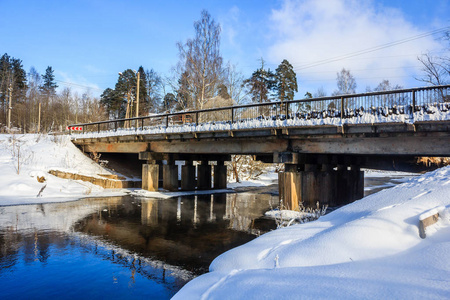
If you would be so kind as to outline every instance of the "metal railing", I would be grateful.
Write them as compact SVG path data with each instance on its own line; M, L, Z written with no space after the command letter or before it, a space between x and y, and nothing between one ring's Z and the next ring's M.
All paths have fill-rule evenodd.
M136 130L154 128L168 128L183 125L197 126L202 124L219 123L231 124L254 120L278 120L336 118L346 119L367 113L386 117L393 114L398 115L411 115L415 112L420 111L427 112L431 106L443 111L450 111L450 85L437 86L367 93L353 94L316 98L278 102L271 102L197 110L162 114L124 119L119 119L88 123L72 124L67 127L83 127L84 132L116 131L123 128Z

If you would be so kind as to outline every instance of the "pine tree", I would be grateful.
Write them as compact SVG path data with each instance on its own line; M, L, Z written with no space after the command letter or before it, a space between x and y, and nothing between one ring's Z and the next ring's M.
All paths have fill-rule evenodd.
M15 101L19 101L23 102L25 101L27 86L27 79L25 70L23 69L22 60L13 58L11 61L12 70L13 78L13 97Z
M118 98L117 100L120 104L118 111L119 111L119 118L130 117L132 116L132 101L135 97L137 77L134 71L130 69L128 69L118 74L120 75L115 86L115 92ZM128 117L126 114L128 111Z
M27 82L26 72L23 68L21 60L11 57L5 53L0 59L0 99L2 107L2 116L0 119L0 123L5 122L9 104L9 88L11 88L12 104L14 107L12 118L12 122L18 125L17 119L21 118L20 123L23 125L26 111L24 108L26 100Z
M142 66L139 66L137 73L138 72L140 77L139 84L139 114L140 116L145 115L147 115L149 111L149 105L150 101L148 91L148 85L147 74Z
M270 98L270 92L274 89L275 85L275 75L269 68L268 70L264 69L264 60L261 60L261 68L255 71L250 78L244 81L244 85L248 88L251 95L252 102L260 103L269 102Z
M276 83L274 88L277 94L278 99L282 102L292 100L294 99L294 93L298 91L298 88L296 74L292 66L285 58L276 70L275 79L276 77Z
M8 89L11 83L11 64L10 62L11 58L6 52L0 59L0 90L1 110L2 112L0 118L0 123L5 124L6 122L6 118L8 105L7 103L8 99L7 97L8 93Z
M58 86L55 81L54 71L51 66L48 66L46 70L44 75L42 75L43 83L44 84L40 87L44 94L48 97L56 94L56 89Z
M109 118L118 118L122 115L124 115L124 113L122 109L123 107L123 97L120 97L115 90L111 89L112 88L108 88L101 94L100 98L101 96L100 104L104 106L106 109Z
M172 112L175 108L176 102L177 104L176 96L172 93L167 93L164 97L162 107L162 111L165 112Z

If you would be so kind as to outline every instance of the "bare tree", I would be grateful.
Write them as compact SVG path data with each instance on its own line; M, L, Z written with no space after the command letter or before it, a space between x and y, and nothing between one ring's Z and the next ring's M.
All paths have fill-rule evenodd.
M357 85L354 77L350 72L350 70L346 70L344 67L338 74L337 72L337 85L338 89L333 92L333 95L355 94Z
M439 56L428 53L417 58L422 63L423 67L424 76L416 79L427 83L431 85L442 85L450 83L450 55L449 57L450 49L450 31L447 31L443 37L441 38L442 42L446 43L446 46L444 46L445 51L443 55Z
M221 30L220 25L216 23L209 13L204 9L201 14L201 20L194 22L195 34L194 40L189 38L185 44L177 43L180 57L180 62L177 69L179 79L184 75L188 89L193 101L193 109L202 109L205 103L216 94L218 87L222 81L223 76L222 59L220 52L220 34Z
M423 64L422 71L424 72L424 76L417 79L427 83L431 85L444 85L450 82L450 57L441 57L433 56L430 54L425 54L417 59Z
M227 65L225 72L225 83L224 83L227 88L228 93L231 98L236 105L241 104L246 101L247 97L249 94L244 84L245 79L241 72L236 69L236 65L234 65L229 62Z
M377 105L388 105L392 107L392 106L397 105L403 105L406 99L402 97L397 97L393 94L387 94L383 95L379 95L374 98L378 101ZM391 85L389 81L390 80L384 80L373 90L376 92L381 92L395 90L402 89L402 86L398 85Z

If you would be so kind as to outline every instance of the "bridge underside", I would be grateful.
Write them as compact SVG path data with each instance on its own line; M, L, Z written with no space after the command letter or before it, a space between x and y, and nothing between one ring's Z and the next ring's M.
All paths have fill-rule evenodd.
M222 162L229 160L232 154L255 155L256 158L265 162L285 163L285 171L280 177L280 194L288 207L294 208L299 200L311 206L318 200L324 204L337 205L350 202L362 197L364 183L360 167L388 170L422 171L416 163L416 156L450 156L450 121L434 122L365 124L338 126L322 126L270 129L208 132L118 136L86 139L79 138L72 141L86 152L109 153L139 153L139 158L148 162L143 167L143 188L153 190L158 188L159 177L163 177L163 187L170 190L178 190L178 171L174 161L185 161L182 171L186 182L181 182L181 189L211 189L211 166L208 162L214 161L214 188L226 188L226 168ZM192 161L201 161L196 170ZM197 183L194 178L197 173ZM163 166L162 161L167 161Z

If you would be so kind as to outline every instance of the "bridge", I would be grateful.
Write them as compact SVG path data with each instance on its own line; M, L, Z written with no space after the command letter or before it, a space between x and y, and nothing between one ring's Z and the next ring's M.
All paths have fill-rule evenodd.
M363 197L364 178L362 168L406 170L417 169L416 158L422 156L442 157L450 156L450 85L429 87L288 101L252 104L154 115L142 117L70 125L69 127L83 127L83 133L71 132L73 143L86 152L103 153L133 153L145 162L142 166L142 188L148 190L158 190L161 177L163 188L167 190L221 189L226 187L227 168L224 162L230 160L232 155L254 155L256 159L266 162L284 163L285 171L279 174L280 196L288 208L295 208L300 200L311 207L317 202L334 206L350 202ZM181 185L178 180L178 166L175 161L184 161L181 171Z

